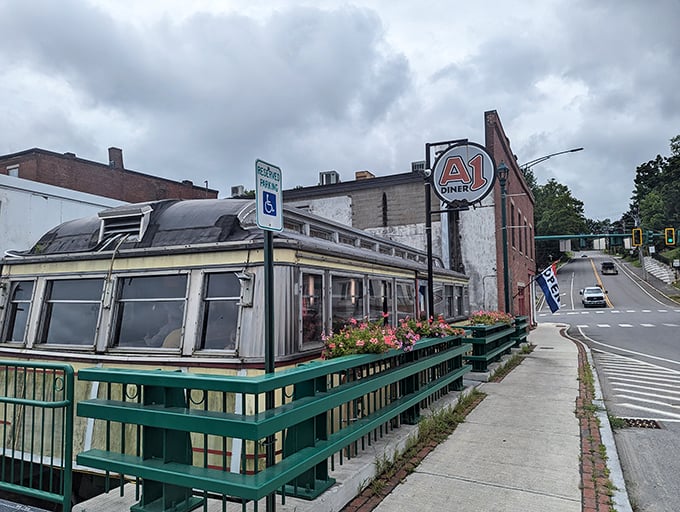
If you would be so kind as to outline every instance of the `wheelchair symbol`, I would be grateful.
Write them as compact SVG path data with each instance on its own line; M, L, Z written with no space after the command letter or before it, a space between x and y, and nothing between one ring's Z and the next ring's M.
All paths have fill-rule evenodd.
M276 196L273 194L267 192L263 192L263 202L262 207L263 207L262 211L266 214L272 216L277 216L276 200Z

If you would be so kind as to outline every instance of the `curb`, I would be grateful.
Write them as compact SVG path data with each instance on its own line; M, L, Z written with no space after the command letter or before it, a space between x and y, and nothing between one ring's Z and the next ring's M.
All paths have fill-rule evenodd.
M587 345L567 335L568 326L560 330L561 335L575 344L579 352L579 378L580 382L576 413L581 424L581 444L583 453L581 459L582 489L582 512L610 512L612 508L618 512L633 512L630 502L611 426L606 409L599 380L590 349ZM594 395L588 390L583 381L583 372L586 364L590 365L593 381ZM584 408L591 404L597 407L593 413L584 413ZM600 445L604 447L607 454L603 457L599 450Z

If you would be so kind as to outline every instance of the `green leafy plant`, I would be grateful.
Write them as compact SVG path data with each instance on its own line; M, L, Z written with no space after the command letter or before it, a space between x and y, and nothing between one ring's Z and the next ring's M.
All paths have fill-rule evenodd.
M465 330L461 328L455 327L449 324L444 319L440 314L437 319L432 318L419 320L408 318L400 320L399 327L405 331L411 331L423 338L429 338L465 335Z
M402 350L406 352L410 351L420 336L411 330L396 328L385 323L387 317L385 314L383 320L371 322L358 320L354 318L350 318L347 324L336 333L325 334L321 335L325 345L322 357L326 359L353 354L384 353L392 349Z
M508 325L512 325L514 320L512 315L498 311L489 311L479 310L481 311L474 312L470 315L469 320L470 325L493 325L499 323L504 323Z

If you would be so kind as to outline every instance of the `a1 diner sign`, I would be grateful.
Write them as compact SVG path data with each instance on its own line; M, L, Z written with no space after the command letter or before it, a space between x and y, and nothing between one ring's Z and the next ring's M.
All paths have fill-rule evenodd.
M452 205L461 205L466 206L480 201L492 190L495 177L495 165L493 159L483 146L470 142L466 142L453 145L439 156L435 162L432 174L432 184L437 195L441 200Z

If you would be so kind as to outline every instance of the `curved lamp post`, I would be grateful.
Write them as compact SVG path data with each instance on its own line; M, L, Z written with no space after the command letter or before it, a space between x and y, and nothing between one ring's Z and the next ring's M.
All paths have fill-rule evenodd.
M585 148L580 147L549 154L529 161L519 166L523 173L535 165L547 160L554 156L560 155L562 154L576 152L581 151Z

